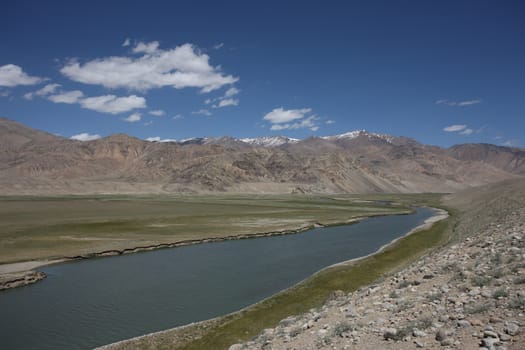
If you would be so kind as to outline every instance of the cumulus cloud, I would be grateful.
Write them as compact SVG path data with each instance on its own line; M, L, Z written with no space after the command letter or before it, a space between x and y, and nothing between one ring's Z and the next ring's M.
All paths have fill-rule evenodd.
M133 53L144 53L151 54L157 51L159 46L160 45L158 41L154 41L148 43L140 42L132 49Z
M64 92L57 94L48 96L48 99L53 102L56 103L74 104L79 102L84 96L84 95L81 91L77 90L76 90Z
M281 107L273 110L265 115L263 119L268 121L273 124L286 123L295 120L304 118L306 114L311 113L311 108L297 109L283 110L285 108Z
M239 104L239 100L237 99L221 99L218 104L211 106L214 108L220 108L230 106L236 106Z
M221 43L216 44L212 47L216 50L218 50L222 48L223 46L224 48L224 43L221 42Z
M163 110L153 110L149 111L150 116L151 115L158 116L163 116L167 113Z
M443 131L448 132L455 132L464 130L468 126L464 125L459 125L455 124L457 125L451 125L444 128L443 127Z
M69 138L71 139L81 141L90 141L98 139L102 138L101 137L101 136L97 134L81 133L80 134L74 135Z
M473 133L473 130L469 128L467 128L463 130L460 133L460 134L465 135L469 135Z
M288 123L282 124L284 123L273 124L270 129L275 131L278 130L282 130L289 129L291 130L303 128L307 128L311 130L312 131L316 131L320 128L319 127L315 122L319 119L314 115L309 117L308 117L298 121L294 123Z
M268 121L272 124L270 129L275 131L288 129L292 130L296 129L307 128L312 131L316 131L319 129L318 122L319 118L314 114L308 115L312 112L312 108L294 109L286 110L282 107L275 109L268 113L262 119Z
M58 84L47 84L42 88L34 92L31 92L24 94L24 98L30 100L35 96L45 96L51 94L52 94L62 85Z
M226 98L231 97L237 95L240 91L240 90L234 87L230 87L225 93L224 97Z
M223 96L215 98L209 98L204 101L204 103L208 105L213 103L212 108L220 108L230 106L237 106L239 103L239 99L237 99L231 98L234 96L238 94L239 94L240 90L234 87L231 87L225 92Z
M441 100L439 100L435 101L435 104L440 104L450 106L457 106L461 107L468 106L481 103L481 99L473 99L461 101L451 101L443 99Z
M140 113L134 113L132 114L126 118L123 119L124 121L132 123L135 122L139 122L141 120L142 116Z
M335 121L333 120L328 120L324 123L328 125L335 124Z
M209 110L205 109L201 109L197 111L193 111L192 114L199 115L211 116L212 114Z
M185 117L181 114L177 114L171 118L174 120L182 119Z
M117 114L130 111L135 109L146 108L146 102L145 98L134 95L132 95L125 97L118 97L114 95L105 95L101 96L84 98L79 101L82 108L93 110L100 112L113 114Z
M21 67L13 64L8 64L0 67L0 86L10 87L14 87L20 85L34 85L39 83L43 81L43 78L30 76L23 71Z
M201 92L206 93L237 82L238 78L231 75L224 75L219 67L211 66L209 62L210 57L200 51L191 44L184 44L168 50L159 49L159 43L155 41L148 43L139 42L133 49L133 53L142 54L138 57L115 56L95 59L82 64L74 60L69 62L60 70L62 74L75 81L87 84L101 85L107 88L124 88L142 91L169 86L177 89L188 88L199 88Z
M31 99L35 95L44 96L52 102L57 103L74 104L78 103L83 108L105 113L113 114L117 114L131 111L135 109L146 108L146 102L145 98L134 95L132 95L125 97L118 97L114 95L107 95L91 97L85 97L82 91L78 90L68 91L55 91L61 86L58 84L50 84L30 95L24 97ZM161 111L159 110L151 112L159 113Z
M127 47L131 45L131 42L129 38L126 38L124 42L122 44L123 47Z

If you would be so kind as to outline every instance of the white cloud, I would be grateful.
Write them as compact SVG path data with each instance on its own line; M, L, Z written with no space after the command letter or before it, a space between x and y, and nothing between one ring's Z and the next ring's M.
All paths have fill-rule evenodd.
M263 119L268 121L273 124L285 123L305 117L306 114L311 112L311 108L298 109L284 110L282 106L281 108L277 108L266 114Z
M443 127L443 131L448 132L455 132L464 130L468 126L464 125L451 125L444 128Z
M20 85L34 85L40 83L45 79L38 77L33 77L28 75L23 71L21 67L13 64L8 64L0 67L0 86L12 87Z
M226 91L224 96L225 98L230 97L237 95L240 91L240 90L234 87L231 87Z
M8 97L10 95L10 91L4 90L0 90L0 97Z
M46 96L51 102L58 103L73 104L78 103L83 108L93 110L104 113L117 114L131 111L140 108L146 108L146 102L145 98L134 95L123 97L118 97L114 95L107 95L91 97L84 97L83 91L76 90L71 91L62 91L59 93ZM35 93L39 95L39 91L46 90L46 94L54 91L61 85L55 84L49 84L52 85L59 85L57 86L47 86Z
M179 89L191 87L199 88L206 93L236 82L239 78L229 75L223 75L219 66L215 68L209 64L209 56L202 53L191 44L184 44L168 50L159 49L159 43L155 41L150 43L139 42L133 49L133 53L145 53L139 57L131 57L115 56L95 59L82 64L75 61L70 61L60 70L62 74L75 81L87 84L101 85L107 88L125 88L144 91L154 88L169 86Z
M151 115L158 116L163 116L167 113L163 110L153 110L149 111L150 116Z
M467 127L467 125L459 124L454 124L456 125L451 125L444 128L443 127L443 131L448 132L456 132L460 134L461 135L470 135L475 132L474 131L473 129Z
M270 129L275 131L280 130L290 129L291 130L303 128L307 128L311 130L312 131L317 131L320 127L314 123L319 119L314 115L311 116L303 119L294 123L289 123L283 124L281 123L277 124L273 124Z
M132 114L126 118L123 119L124 121L132 123L134 122L138 122L140 121L142 117L141 113L134 113Z
M223 96L215 98L208 98L203 102L207 105L214 103L211 108L220 108L228 106L237 106L239 103L239 99L236 99L230 98L236 95L241 91L235 87L231 87L225 92ZM215 102L219 101L219 103Z
M98 139L102 138L101 137L101 136L97 134L81 133L80 134L74 135L70 137L70 139L82 141L90 141Z
M216 44L212 47L216 50L218 50L222 48L223 46L224 48L224 43L221 42L221 43Z
M220 108L228 106L236 106L239 104L239 100L237 99L221 99L219 103L215 105L211 106L214 108Z
M130 46L131 42L129 38L126 38L124 42L122 44L123 48L124 47Z
M74 104L79 102L84 96L84 95L81 91L77 90L72 90L74 91L62 92L63 93L48 96L48 99L53 102L56 103Z
M324 123L328 125L335 124L335 121L333 120L328 120Z
M185 117L181 114L177 114L171 118L174 120L182 119Z
M140 42L131 50L135 53L144 53L151 54L157 51L159 46L160 45L158 41L154 41L148 43Z
M449 106L457 106L461 107L468 106L481 103L481 99L475 99L460 101L451 101L443 99L441 100L439 100L435 101L435 104L443 104Z
M51 94L52 94L62 85L58 84L47 84L42 88L34 92L30 92L23 95L25 99L31 100L35 95L38 96L45 96Z
M197 111L193 111L192 114L199 115L211 116L212 114L209 110L205 109L201 109Z
M92 97L81 99L79 102L82 107L83 108L105 113L116 114L130 111L134 109L146 108L146 102L145 98L134 95L132 95L125 97L118 97L114 95L104 95L102 96Z

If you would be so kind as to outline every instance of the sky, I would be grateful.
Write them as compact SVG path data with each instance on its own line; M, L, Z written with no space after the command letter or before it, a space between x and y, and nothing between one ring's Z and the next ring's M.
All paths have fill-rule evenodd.
M488 143L525 148L525 1L292 1L44 1L6 0L0 12L0 116L64 137L87 140L122 132L143 139L158 140L229 136L238 138L280 135L297 138L332 135L363 129L372 132L411 137L421 142L446 147L461 143Z

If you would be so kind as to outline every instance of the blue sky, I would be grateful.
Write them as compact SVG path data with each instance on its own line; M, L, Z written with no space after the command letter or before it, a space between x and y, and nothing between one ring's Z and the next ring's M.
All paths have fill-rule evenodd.
M446 146L459 143L480 142L525 147L525 4L520 1L175 1L4 1L0 15L0 115L55 134L83 139L124 132L140 138L181 139L196 136L219 136L248 137L282 135L299 138L336 134L358 129L411 137L425 143Z

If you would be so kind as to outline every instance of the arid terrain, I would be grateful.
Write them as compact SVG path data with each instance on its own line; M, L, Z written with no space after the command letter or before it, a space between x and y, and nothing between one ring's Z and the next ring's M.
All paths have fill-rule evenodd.
M411 139L358 131L340 135L299 140L284 138L236 139L230 138L205 138L174 142L148 142L120 134L84 143L33 130L12 121L0 119L0 187L2 195L2 263L0 282L4 289L36 282L46 276L31 269L51 259L74 258L119 254L252 234L281 234L319 225L346 222L356 217L407 211L407 206L419 203L447 208L453 215L445 223L437 224L423 236L414 234L378 255L355 265L364 269L372 259L372 270L354 275L352 264L315 277L311 287L329 277L338 282L347 276L360 276L357 290L334 290L324 305L296 315L290 315L251 339L233 334L238 344L227 343L230 349L377 349L444 348L467 349L522 349L525 345L523 335L525 299L522 289L525 279L523 247L525 214L525 150L482 144L457 145L447 149L421 144ZM116 348L197 348L208 341L209 330L223 329L221 318L190 329L163 332L112 346ZM453 192L438 203L435 195L386 195L385 193ZM447 241L445 245L412 262L416 257ZM379 193L375 196L350 197L352 193ZM243 322L242 314L229 316L236 323ZM286 295L294 300L298 295L293 287ZM255 312L267 312L264 305ZM244 195L258 193L257 199Z
M448 246L426 256L402 271L386 278L382 281L352 293L335 292L332 299L321 308L304 315L293 316L281 321L278 327L266 330L254 340L244 344L232 345L229 350L254 349L489 349L525 349L525 293L523 287L525 283L525 181L514 182L463 192L448 197L445 202L461 209L463 213L455 228L455 239Z
M219 192L244 193L381 193L450 192L525 175L525 150L485 144L472 144L458 145L447 149L423 144L408 138L357 131L339 135L298 140L282 137L247 139L234 139L229 137L191 139L178 142L149 142L121 134L86 142L72 140L31 129L9 119L0 119L0 193L7 195L41 195L111 193L201 193Z

